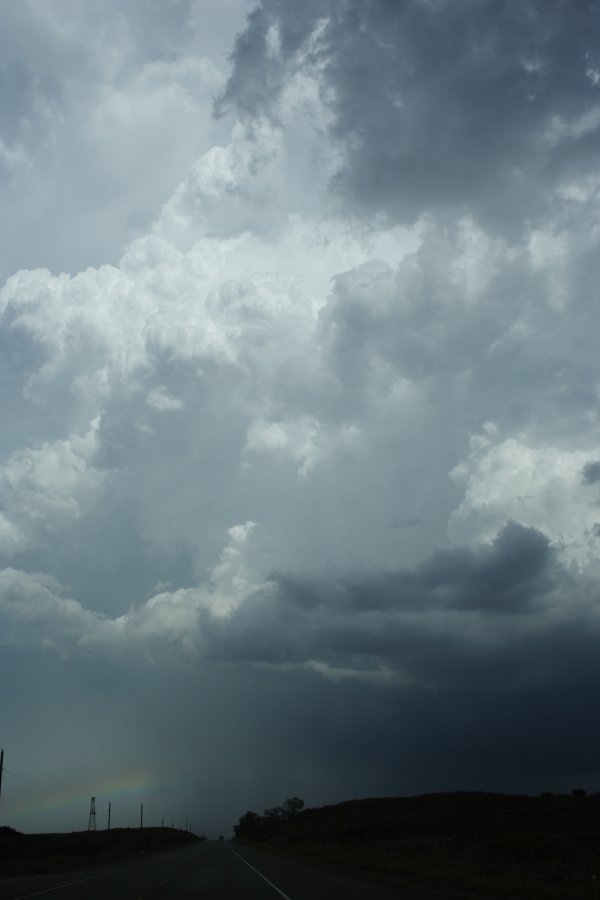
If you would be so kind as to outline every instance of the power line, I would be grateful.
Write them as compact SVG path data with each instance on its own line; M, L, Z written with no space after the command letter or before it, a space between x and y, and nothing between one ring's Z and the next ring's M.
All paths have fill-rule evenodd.
M37 771L41 774L64 786L65 787L78 793L80 792L80 788L75 787L75 786L55 777L38 766L31 763L9 750L5 750L5 753L22 763Z
M9 774L21 780L26 782L39 789L59 797L62 799L75 804L86 806L84 802L76 799L72 797L68 797L50 788L43 786L20 774L12 771L4 767L4 772Z
M31 785L37 789L53 795L68 803L87 808L87 802L68 795L53 788L41 784L28 777L3 766L3 771L12 776ZM77 794L84 794L85 792L80 788L63 780L58 778L37 765L30 762L14 752L7 750L2 751L20 763L32 769L60 785ZM107 801L101 801L100 806L108 809L110 814L110 803Z

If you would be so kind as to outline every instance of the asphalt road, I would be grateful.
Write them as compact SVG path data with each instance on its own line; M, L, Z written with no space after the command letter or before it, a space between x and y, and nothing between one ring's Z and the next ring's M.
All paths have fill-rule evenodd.
M35 897L44 900L106 900L181 900L294 900L418 900L417 895L330 871L285 860L222 841L212 841L156 856L142 861L131 861L69 873L0 879L0 900L24 900Z

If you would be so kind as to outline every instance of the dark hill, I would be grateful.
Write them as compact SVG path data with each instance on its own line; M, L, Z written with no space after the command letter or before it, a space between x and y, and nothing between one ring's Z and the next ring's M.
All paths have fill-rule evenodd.
M52 872L91 866L123 859L136 858L176 848L200 839L190 833L170 828L121 829L117 828L106 831L88 831L67 833L25 834L3 826L0 830L0 876L25 875Z
M352 868L377 879L409 887L424 886L450 896L542 900L600 900L600 795L586 796L582 790L569 795L520 796L485 793L445 793L403 798L383 798L349 801L333 806L306 810L287 821L269 816L245 818L251 833L238 832L238 838L266 850L306 861Z

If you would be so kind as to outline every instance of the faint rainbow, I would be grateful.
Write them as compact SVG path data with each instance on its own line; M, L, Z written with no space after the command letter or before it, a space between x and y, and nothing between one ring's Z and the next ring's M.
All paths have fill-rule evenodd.
M93 795L96 799L96 812L104 814L108 811L108 802L112 802L113 813L118 814L118 804L125 802L129 805L134 801L143 802L145 798L150 798L162 782L154 775L140 771L124 773L118 776L102 780L92 787L67 794L67 788L61 791L60 787L39 787L29 782L27 786L28 796L11 804L11 815L19 818L75 811L80 808L84 816Z

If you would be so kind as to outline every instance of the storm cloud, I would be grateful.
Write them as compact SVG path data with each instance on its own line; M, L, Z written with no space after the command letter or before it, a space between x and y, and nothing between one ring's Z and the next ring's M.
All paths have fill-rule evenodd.
M597 335L600 331L597 140L600 128L597 4L403 1L216 4L179 0L125 11L111 3L20 5L7 4L1 79L0 194L5 204L0 312L0 657L5 687L0 714L2 742L14 756L3 792L3 816L18 828L77 827L93 793L103 807L120 792L158 816L188 818L209 832L227 830L246 808L261 810L297 794L310 806L356 796L467 788L529 791L600 787L595 709L598 702L600 504ZM57 810L46 796L30 763L78 788L76 803Z
M281 0L258 7L249 18L249 26L236 42L233 71L217 108L233 105L247 114L276 113L286 83L299 69L318 70L321 91L329 113L329 134L340 143L341 164L334 178L335 191L340 192L353 214L372 216L383 213L393 220L415 221L422 213L472 214L496 231L541 222L553 211L554 191L564 194L573 180L594 179L599 124L597 112L599 15L596 3L528 2L519 6L487 0L395 3L379 0L360 5L347 0L294 5Z

